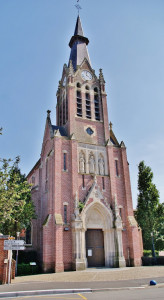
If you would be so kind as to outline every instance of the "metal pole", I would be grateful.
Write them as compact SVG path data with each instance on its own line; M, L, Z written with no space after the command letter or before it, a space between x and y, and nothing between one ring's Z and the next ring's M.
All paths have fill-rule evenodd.
M9 250L9 264L8 277L8 284L10 284L11 274L11 268L12 254L12 250Z
M17 276L17 272L18 260L18 250L17 248L16 255L16 265L15 272L15 276ZM17 232L17 240L19 240L20 232Z
M154 243L154 239L153 232L151 232L152 244L152 257L156 258L155 251Z

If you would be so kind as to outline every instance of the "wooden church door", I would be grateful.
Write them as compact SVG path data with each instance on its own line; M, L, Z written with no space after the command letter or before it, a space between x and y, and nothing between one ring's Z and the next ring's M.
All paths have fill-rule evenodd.
M104 250L104 235L102 230L100 229L88 229L86 232L86 255L88 262L88 267L101 267L105 265Z

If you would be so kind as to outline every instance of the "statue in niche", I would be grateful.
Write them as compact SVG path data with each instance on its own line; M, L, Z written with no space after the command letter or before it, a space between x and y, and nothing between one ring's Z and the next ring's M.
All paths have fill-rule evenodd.
M98 161L99 173L100 175L104 175L105 171L104 173L105 170L104 169L104 160L102 156L100 156Z
M95 172L95 160L93 155L91 155L89 159L89 173L94 174Z
M81 155L79 161L79 169L80 173L85 173L85 162L84 155Z

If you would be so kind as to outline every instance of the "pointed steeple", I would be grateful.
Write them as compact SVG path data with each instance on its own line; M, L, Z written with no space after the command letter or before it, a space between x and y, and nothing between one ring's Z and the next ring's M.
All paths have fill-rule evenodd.
M74 70L76 70L78 65L80 65L84 59L85 58L87 59L90 65L91 65L89 56L87 46L89 42L88 38L84 36L80 16L78 15L75 28L74 34L71 38L69 45L71 49L70 57L69 62L71 59L73 66Z
M74 36L77 35L84 36L81 22L80 16L78 15L76 23L75 31L74 32Z

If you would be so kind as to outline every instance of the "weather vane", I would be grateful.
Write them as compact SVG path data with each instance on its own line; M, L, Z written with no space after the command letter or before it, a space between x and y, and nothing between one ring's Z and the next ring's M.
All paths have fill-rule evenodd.
M78 11L78 16L79 14L80 9L82 9L82 7L78 4L79 0L77 0L77 4L74 6L76 7Z

